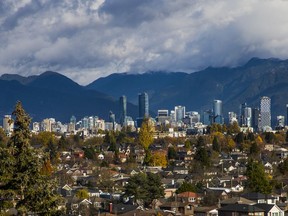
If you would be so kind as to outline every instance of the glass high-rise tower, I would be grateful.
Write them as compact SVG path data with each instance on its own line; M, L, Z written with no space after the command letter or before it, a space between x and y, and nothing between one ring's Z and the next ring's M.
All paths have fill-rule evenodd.
M219 124L223 124L223 116L222 105L222 101L220 100L214 100L213 107L214 122Z
M263 128L267 126L271 127L271 99L269 97L263 96L260 101L260 115L261 123L260 121L261 127L262 131L263 129Z
M149 107L148 94L144 92L144 93L139 94L138 97L139 114L139 118L142 118L149 117Z
M121 96L119 100L120 104L120 124L123 126L125 123L127 115L127 99L125 95Z

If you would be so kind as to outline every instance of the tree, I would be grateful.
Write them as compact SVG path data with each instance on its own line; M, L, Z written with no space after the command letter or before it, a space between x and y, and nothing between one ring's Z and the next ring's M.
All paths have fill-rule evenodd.
M260 149L261 150L257 143L256 142L252 142L251 146L250 147L250 155L254 157L258 157L260 153Z
M150 124L149 119L145 118L141 126L139 134L139 142L142 147L143 147L146 151L153 142L153 138L151 122Z
M237 134L241 131L240 130L238 123L235 121L233 121L233 123L229 125L227 130L228 132L228 134Z
M200 162L200 164L204 167L209 167L211 165L211 161L209 156L208 153L208 152L205 146L203 147L201 147L197 148L196 152L195 153L194 159L199 162Z
M288 158L286 158L283 162L279 163L278 168L279 172L283 175L287 174L288 172Z
M89 194L87 190L88 189L81 189L76 192L76 197L80 199L88 199L89 198Z
M6 135L4 130L2 129L4 128L0 128L0 147L5 147L7 144L8 140L7 135Z
M243 132L239 132L236 136L235 138L235 142L238 144L242 144L244 141L244 133Z
M253 192L259 192L264 194L268 194L272 192L272 186L269 181L268 176L265 172L264 166L260 163L251 159L248 163L246 173L247 179L248 177L247 184L248 188Z
M264 135L265 137L264 138L266 142L266 143L273 144L275 140L275 136L273 132L265 132Z
M209 167L211 163L210 156L209 158L208 151L205 144L204 139L202 136L200 136L197 141L197 146L196 144L197 149L195 153L194 159L199 162L202 166L203 167Z
M156 151L154 152L153 152L152 156L149 162L149 165L153 166L157 166L166 167L167 165L166 152L162 151Z
M212 144L212 149L217 152L220 152L220 146L218 140L216 136L214 136Z
M69 143L63 134L60 139L58 141L58 149L61 150L68 150L69 148L70 147L71 147Z
M29 131L30 118L23 108L21 102L17 102L15 109L12 114L14 118L14 131L8 143L7 148L0 148L0 180L1 184L0 189L0 207L1 211L5 211L10 207L15 205L15 207L19 215L25 215L29 212L32 212L43 215L52 215L57 212L57 209L61 201L60 196L56 194L56 186L55 181L48 176L41 173L45 157L39 157L45 154L39 150L35 150L30 144L30 129Z
M196 187L192 184L188 182L184 181L181 185L176 191L177 194L185 192L196 192Z
M162 185L161 178L156 174L150 173L144 174L146 173L140 173L130 177L130 178L125 186L125 196L128 197L133 197L133 201L138 203L144 203L145 206L149 206L152 202L154 199L158 199L162 197L164 197L164 189Z
M168 157L169 161L171 159L176 159L177 155L177 153L174 147L169 147L168 150Z

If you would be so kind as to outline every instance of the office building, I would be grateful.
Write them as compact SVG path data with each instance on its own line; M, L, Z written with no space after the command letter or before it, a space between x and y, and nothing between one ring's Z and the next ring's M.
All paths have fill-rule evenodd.
M244 112L244 119L243 117L244 121L244 126L249 127L253 126L252 125L252 108L250 107L245 107Z
M277 126L276 127L280 129L280 128L284 128L285 124L285 117L281 115L279 116L277 116Z
M139 118L142 118L149 117L149 107L148 94L144 92L144 93L139 94L138 97L139 114Z
M266 127L270 127L271 129L271 99L269 97L263 96L260 101L260 115L261 123L260 121L261 126L260 129L262 130Z
M12 120L11 115L5 115L3 119L3 128L6 134L11 134L13 132L14 124Z
M286 125L288 125L288 104L286 104Z
M127 99L125 95L124 95L120 97L119 101L120 105L119 114L120 116L119 121L122 126L125 125L127 114Z
M239 109L239 113L238 120L239 126L243 126L245 125L244 121L245 123L245 108L249 107L247 105L247 103L244 103L240 105Z
M222 103L222 101L220 100L214 100L213 106L213 110L214 122L219 124L223 124L224 123L223 118Z
M211 110L207 110L203 112L203 124L205 125L209 125L213 123L214 122L213 111Z
M169 111L167 110L158 110L157 118L156 118L158 123L162 124L166 124L166 123L170 122L171 118L169 114Z
M174 118L175 122L181 122L185 117L185 106L175 106L174 110L175 116L174 115L175 119Z
M228 112L229 124L233 124L234 122L238 123L237 118L237 114L234 112Z
M257 131L259 129L260 119L260 112L259 108L253 108L252 111L252 115L251 126L253 127L254 131Z

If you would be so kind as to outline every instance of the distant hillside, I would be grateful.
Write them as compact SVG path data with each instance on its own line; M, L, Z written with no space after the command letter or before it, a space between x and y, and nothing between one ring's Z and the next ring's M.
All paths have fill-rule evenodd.
M0 78L0 99L0 113L1 117L6 114L11 114L12 111L17 100L22 101L24 107L33 119L33 121L38 121L44 118L54 117L57 120L68 122L71 116L74 115L79 119L85 116L96 115L101 118L108 119L109 111L113 111L117 117L119 110L119 101L112 97L94 90L88 90L64 76L54 72L46 72L38 76L26 77L22 77L18 75L2 75ZM130 115L136 118L138 109L135 105L128 104L128 110Z
M219 99L223 100L223 109L226 114L229 111L238 112L240 104L246 102L251 106L259 106L260 96L269 96L272 100L272 112L274 117L280 114L285 115L285 105L288 101L288 60L270 59L263 59L253 58L248 63L243 66L234 68L208 68L202 71L189 74L181 73L152 72L143 74L113 74L105 78L101 78L86 86L86 88L100 91L116 97L116 98L123 94L127 96L128 100L137 104L137 93L145 91L149 94L150 104L151 109L155 110L163 108L173 109L175 105L185 105L187 110L203 111L212 107L212 103L214 99Z

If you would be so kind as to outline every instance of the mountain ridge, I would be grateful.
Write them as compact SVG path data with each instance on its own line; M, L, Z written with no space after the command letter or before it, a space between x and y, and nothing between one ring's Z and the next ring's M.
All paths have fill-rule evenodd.
M239 105L245 102L252 107L259 107L259 104L261 96L270 96L272 103L272 107L273 119L277 115L286 115L286 108L285 106L288 102L287 91L288 93L288 60L253 58L242 66L231 68L225 67L219 68L209 67L201 71L193 73L178 72L152 71L140 74L132 73L113 74L98 79L85 86L80 85L67 77L56 72L48 71L42 74L36 76L23 77L19 75L9 75L5 74L0 77L0 86L2 90L0 93L0 116L9 113L17 100L21 100L35 119L39 119L45 117L54 117L58 119L68 121L70 115L77 115L78 118L90 115L98 115L103 118L108 118L108 114L111 109L116 115L116 120L119 110L119 96L126 95L128 101L135 104L128 104L128 114L134 118L138 116L138 93L147 92L149 96L150 111L155 112L159 109L164 109L173 110L175 105L181 105L186 106L186 110L197 111L201 113L208 109L212 109L212 104L214 99L219 99L223 101L223 109L225 117L230 110L238 113Z

